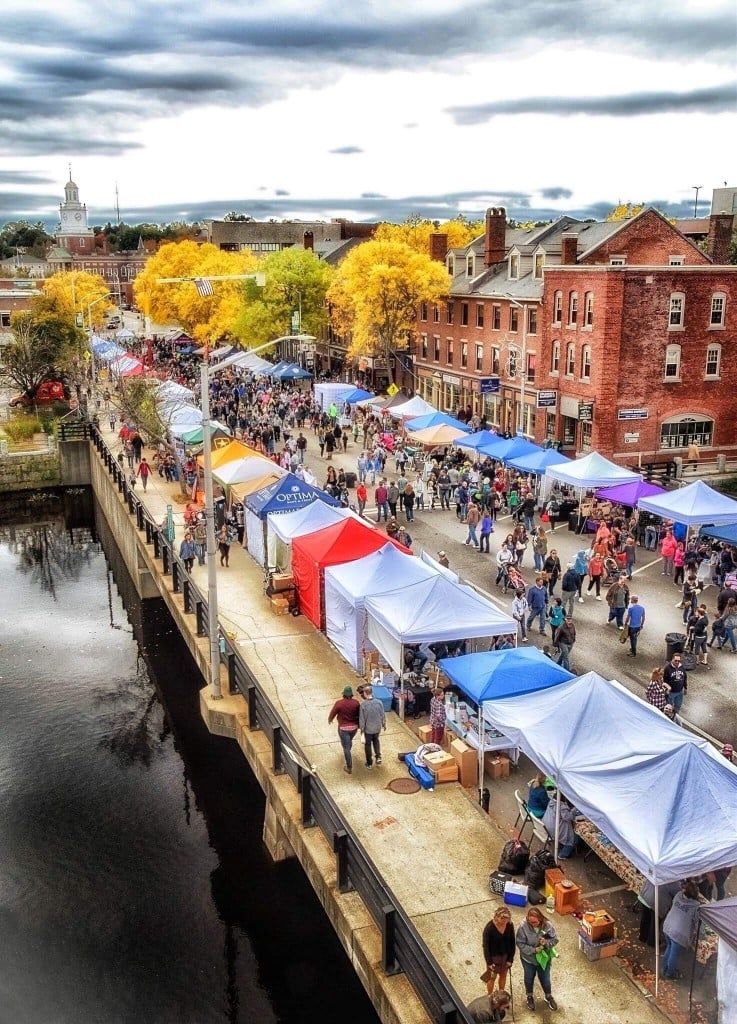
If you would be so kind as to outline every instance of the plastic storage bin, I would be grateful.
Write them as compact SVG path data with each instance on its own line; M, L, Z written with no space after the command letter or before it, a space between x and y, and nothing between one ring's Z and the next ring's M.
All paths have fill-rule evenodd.
M579 931L578 936L578 940L579 948L590 962L614 956L617 954L622 944L622 940L616 938L595 942L588 939L583 933Z

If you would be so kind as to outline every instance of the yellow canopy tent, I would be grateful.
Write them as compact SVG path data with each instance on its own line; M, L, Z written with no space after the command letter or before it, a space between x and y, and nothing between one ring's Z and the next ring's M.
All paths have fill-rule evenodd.
M263 457L263 453L256 450L238 440L232 440L229 444L212 452L212 470L226 463L237 459L241 459L251 456L258 456ZM203 456L201 454L197 459L200 468L204 466Z
M439 424L439 425L412 432L407 436L407 443L411 445L418 443L429 446L452 443L455 440L467 436L459 432L457 428L447 424Z
M275 466L275 471L254 479L232 485L230 492L231 501L239 501L243 502L247 496L259 490L280 479L280 475Z

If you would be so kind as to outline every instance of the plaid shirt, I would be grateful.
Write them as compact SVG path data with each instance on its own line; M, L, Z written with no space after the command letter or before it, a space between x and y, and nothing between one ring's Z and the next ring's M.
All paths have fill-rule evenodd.
M430 702L429 726L434 729L444 727L446 720L446 710L443 698L433 697Z
M656 680L650 682L646 690L645 696L648 703L659 710L664 711L665 707L668 703L668 689L660 682Z

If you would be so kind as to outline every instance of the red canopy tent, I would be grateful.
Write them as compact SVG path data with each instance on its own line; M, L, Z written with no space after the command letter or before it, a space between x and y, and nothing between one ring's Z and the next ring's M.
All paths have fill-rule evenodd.
M382 548L391 539L384 533L364 525L355 518L348 519L313 533L295 537L292 543L292 572L299 595L300 609L317 627L324 630L325 626L324 599L324 569L328 566L344 563L359 559ZM404 553L412 553L402 545L392 541Z

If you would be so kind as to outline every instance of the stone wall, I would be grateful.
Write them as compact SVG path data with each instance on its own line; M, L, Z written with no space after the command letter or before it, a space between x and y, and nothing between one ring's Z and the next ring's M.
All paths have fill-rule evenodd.
M29 453L5 454L0 457L0 493L35 490L60 486L62 482L61 470L58 453L45 452L41 453Z

